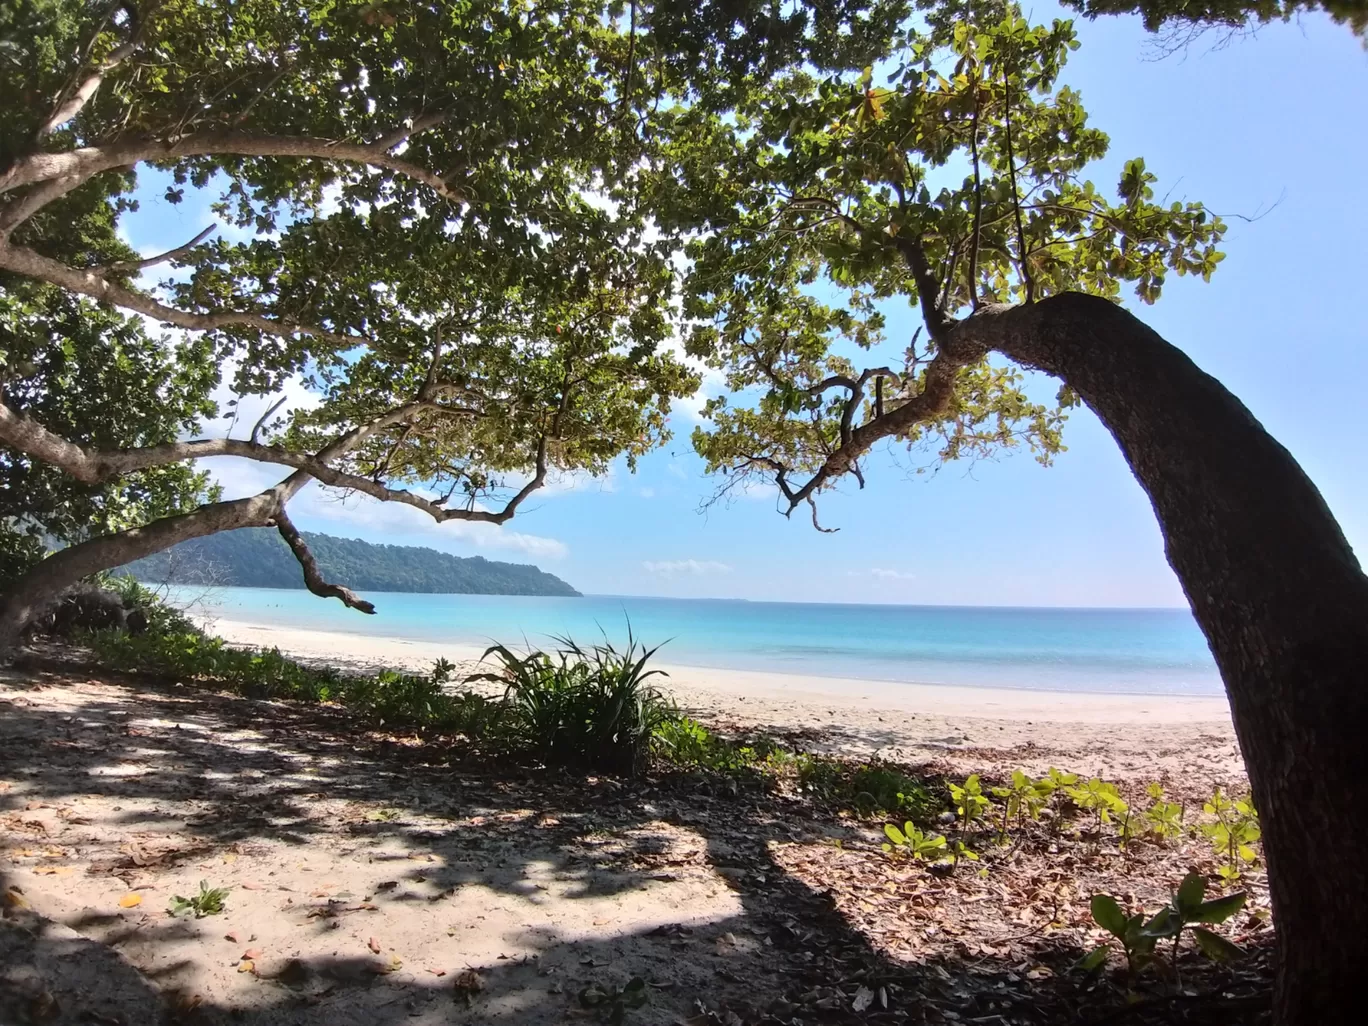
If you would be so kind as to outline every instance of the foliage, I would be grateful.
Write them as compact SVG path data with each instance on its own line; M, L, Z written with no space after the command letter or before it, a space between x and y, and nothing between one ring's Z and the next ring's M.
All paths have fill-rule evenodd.
M1078 807L1095 815L1097 832L1100 836L1103 826L1111 824L1114 816L1127 816L1129 812L1129 805L1121 796L1115 784L1093 777L1081 785L1067 786L1063 789L1068 796Z
M944 836L933 832L924 832L909 820L901 829L892 824L886 824L883 830L889 841L883 844L883 849L889 852L900 851L919 859L940 859L947 854L947 841Z
M566 583L534 566L492 561L479 556L459 557L427 548L370 543L304 531L304 538L327 579L359 591L576 596L580 594ZM253 587L300 588L304 585L295 558L277 531L266 528L245 528L190 541L129 565L125 570L146 581L162 583L203 583L197 579L183 580L182 576L197 577L199 567L213 567L215 584ZM180 569L189 566L189 576Z
M795 67L721 114L696 108L678 111L656 184L678 227L694 231L684 313L692 322L686 349L724 373L730 393L708 403L709 426L694 431L694 446L727 488L758 479L779 486L785 510L834 486L881 437L932 450L934 461L976 459L1023 447L1047 464L1061 449L1063 417L1079 398L1066 388L1052 405L1028 397L1021 371L983 357L947 364L946 325L969 308L1080 291L1115 299L1130 284L1145 303L1156 300L1170 274L1209 277L1219 265L1224 224L1196 203L1165 203L1156 197L1156 177L1141 157L1125 161L1113 191L1086 178L1088 167L1107 153L1108 137L1089 123L1078 92L1059 82L1067 57L1079 45L1071 21L1030 25L1016 4L984 1L937 4L925 22L903 25L884 59L857 71L824 75ZM932 338L885 339L886 314L893 303L919 306ZM924 399L932 365L945 373L946 401Z
M984 794L978 774L971 774L960 786L953 783L948 784L951 797L962 830L968 831L972 823L984 816L991 803L990 798Z
M866 815L900 812L918 819L929 819L940 806L940 801L923 782L885 764L871 762L860 766L849 776L848 791L853 795L852 802L856 809Z
M678 716L674 706L647 680L664 672L645 668L658 649L641 646L629 631L627 646L620 651L607 641L586 649L569 639L559 639L561 647L554 655L536 651L520 657L502 644L487 649L485 657L495 656L501 666L497 672L476 675L470 679L492 681L505 685L511 730L548 765L587 767L626 773L639 772L651 752L653 739L660 727Z
M1157 783L1152 783L1147 786L1147 795L1153 799L1153 803L1144 813L1146 828L1151 835L1161 841L1173 840L1182 836L1186 830L1184 823L1185 810L1182 804L1168 801L1162 786Z
M1201 27L1218 27L1237 29L1280 21L1290 21L1304 13L1323 11L1342 24L1348 24L1358 35L1368 31L1368 9L1362 0L1063 0L1066 4L1090 16L1138 13L1148 30L1156 32L1177 22Z
M1223 923L1242 908L1247 896L1239 893L1204 901L1205 882L1198 873L1188 873L1169 903L1148 919L1143 912L1127 915L1113 897L1101 893L1091 899L1090 908L1094 921L1118 941L1127 959L1128 973L1132 978L1155 961L1156 945L1163 940L1173 940L1171 969L1177 975L1177 957L1183 932L1189 925L1200 949L1213 959L1224 960L1243 954L1237 946L1205 926ZM1112 946L1108 943L1094 948L1080 962L1081 969L1092 970L1103 965Z
M203 918L208 916L221 914L226 911L226 898L229 892L228 888L210 888L207 881L201 881L199 892L188 897L174 895L169 908L169 913L173 916L192 915L196 918Z
M1216 817L1215 823L1203 823L1199 828L1209 839L1216 854L1225 861L1218 871L1224 882L1232 883L1241 877L1241 866L1255 863L1257 854L1252 845L1261 839L1261 831L1257 812L1252 803L1252 797L1233 800L1224 795L1219 787L1203 806L1205 812Z
M174 343L165 336L150 333L141 321L49 286L8 279L0 272L0 385L9 408L43 422L48 428L80 444L102 447L141 446L162 442L199 429L201 421L216 411L208 396L218 377L206 343L189 339ZM205 474L185 464L148 468L118 480L96 484L81 482L19 451L0 447L0 582L16 578L40 560L53 545L63 545L189 509L213 495Z
M8 492L28 517L67 516L97 535L157 519L209 497L187 460L207 453L174 445L207 410L207 389L219 383L240 396L272 396L295 379L312 401L240 432L233 455L281 465L281 479L321 452L330 483L416 506L437 518L495 519L557 471L603 474L616 457L632 461L667 438L670 401L693 393L699 380L670 347L676 271L634 189L648 122L686 63L651 60L654 34L628 21L622 0L573 0L547 8L514 3L397 5L392 10L314 0L283 7L268 0L178 0L108 7L79 0L25 0L0 10L0 148L0 321L22 321L6 341L6 403L57 438L140 463L138 470L111 459L83 468L73 449L35 443L36 433L3 427L18 473L35 486ZM201 236L158 259L171 273L150 270L119 236L149 191L235 229L231 238ZM138 353L162 354L132 321L89 299L193 331L176 360L187 380L171 383ZM104 520L60 502L81 475L101 478L94 493L112 506ZM27 350L43 346L55 356L35 364L43 378L33 389L14 378ZM69 336L82 351L133 354L73 367L56 340ZM731 22L701 26L698 45L725 43ZM107 430L84 412L127 398ZM84 373L69 412L55 384ZM806 54L806 14L784 54ZM827 10L873 6L833 0ZM62 320L60 332L29 323ZM151 546L161 533L129 537Z

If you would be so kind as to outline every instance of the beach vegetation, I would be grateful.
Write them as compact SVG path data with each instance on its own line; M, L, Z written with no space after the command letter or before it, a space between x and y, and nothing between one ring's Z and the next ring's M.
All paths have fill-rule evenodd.
M1214 817L1214 821L1201 824L1198 829L1209 839L1214 852L1223 860L1218 873L1227 884L1240 880L1242 870L1257 861L1258 855L1254 845L1262 838L1258 815L1251 797L1231 799L1218 787L1203 806L1204 812Z
M1199 873L1188 872L1168 903L1150 916L1142 911L1128 914L1114 897L1106 894L1093 895L1089 904L1093 921L1113 937L1125 955L1128 976L1131 981L1143 970L1156 962L1160 942L1170 943L1169 970L1176 984L1180 984L1178 957L1184 932L1189 929L1199 949L1213 960L1227 961L1244 954L1239 947L1209 927L1223 923L1245 906L1247 894L1236 893L1205 901L1206 882ZM1103 966L1111 947L1110 942L1095 947L1080 960L1079 967L1090 972Z
M935 860L945 857L948 851L947 840L943 835L928 831L924 831L911 821L907 821L900 827L893 824L885 824L884 831L888 839L883 845L884 851L904 853L918 859Z
M199 891L188 896L174 895L169 906L169 914L173 916L191 916L199 918L222 914L226 911L226 899L229 892L228 888L210 887L207 881L201 880L199 887Z
M1188 831L1185 822L1185 807L1182 803L1169 801L1163 786L1156 782L1151 782L1146 789L1146 793L1152 802L1144 814L1146 831L1153 837L1162 842L1172 841L1182 837Z
M985 794L978 774L971 774L961 784L949 783L948 787L955 812L961 830L967 833L976 822L985 816L991 804L989 796Z

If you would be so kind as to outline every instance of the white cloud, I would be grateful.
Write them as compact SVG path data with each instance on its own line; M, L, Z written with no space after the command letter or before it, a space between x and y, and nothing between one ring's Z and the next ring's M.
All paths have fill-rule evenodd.
M656 495L655 489L648 486L647 487L643 487L638 490L638 494L641 498L650 499Z
M684 468L676 461L672 461L666 468L667 472L673 476L683 480L687 479L688 475Z
M702 561L693 559L670 561L643 561L642 566L648 572L665 576L672 576L678 574L686 574L698 576L717 573L729 573L733 570L730 565L716 561Z
M848 572L848 576L855 577L863 577L867 576L885 580L912 580L916 578L915 574L908 572L892 569L875 567L864 570L853 570Z

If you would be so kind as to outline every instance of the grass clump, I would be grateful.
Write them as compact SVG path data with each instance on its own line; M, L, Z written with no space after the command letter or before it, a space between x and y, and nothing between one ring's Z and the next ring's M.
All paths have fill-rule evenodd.
M500 683L506 687L503 711L509 742L533 753L547 765L590 769L633 775L645 769L658 733L681 718L675 706L649 680L664 673L646 666L657 650L640 645L630 633L626 647L620 650L608 642L585 648L568 639L558 639L561 648L551 654L535 651L521 657L504 645L493 646L484 654L501 664L495 672L475 675L469 679Z

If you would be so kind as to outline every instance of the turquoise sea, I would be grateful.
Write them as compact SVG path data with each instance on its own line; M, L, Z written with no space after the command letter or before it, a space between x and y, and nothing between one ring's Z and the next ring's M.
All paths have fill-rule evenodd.
M1186 610L1006 608L790 603L607 596L564 598L383 593L367 595L377 604L377 616L366 616L304 591L220 587L208 593L197 610L220 619L435 642L550 646L555 634L590 643L606 635L616 643L625 639L629 620L635 636L652 645L664 643L659 660L672 664L890 681L1046 690L1185 695L1220 695L1223 689L1203 636ZM200 597L200 592L181 591L177 598Z

